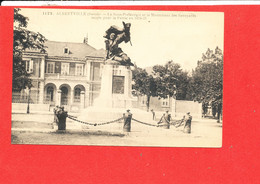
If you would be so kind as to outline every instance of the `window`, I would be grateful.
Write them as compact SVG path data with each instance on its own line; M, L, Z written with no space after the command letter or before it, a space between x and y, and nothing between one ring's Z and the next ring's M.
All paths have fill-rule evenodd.
M61 68L61 74L64 75L68 75L69 73L69 63L62 63Z
M47 73L54 73L54 69L55 63L53 62L47 62Z
M162 106L165 107L169 107L169 97L168 97L164 99L162 99Z
M50 87L47 87L47 97L48 101L54 102L53 101L53 94L54 90L52 86L48 86Z
M25 65L27 73L32 73L33 71L33 60L26 60L28 61L24 61L26 62L26 67Z
M91 65L92 69L91 68L92 71L91 72L92 74L91 79L95 81L100 81L101 79L100 64L101 63L92 62L92 67Z
M61 105L68 105L68 88L64 86L60 88L61 92Z
M80 102L80 97L81 89L80 88L76 88L74 92L74 102Z
M83 64L76 64L76 75L78 75L82 76L83 74Z
M66 46L64 49L64 54L69 54L69 50Z

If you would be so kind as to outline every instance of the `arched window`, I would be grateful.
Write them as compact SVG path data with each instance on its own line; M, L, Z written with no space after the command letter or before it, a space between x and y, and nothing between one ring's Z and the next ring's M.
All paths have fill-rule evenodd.
M60 88L61 92L61 105L68 105L68 93L69 91L67 87L65 86L64 86Z
M74 91L74 102L80 102L80 97L81 89L80 88L76 88Z
M53 97L54 90L52 86L48 86L47 89L47 98L49 101L53 101L54 100Z

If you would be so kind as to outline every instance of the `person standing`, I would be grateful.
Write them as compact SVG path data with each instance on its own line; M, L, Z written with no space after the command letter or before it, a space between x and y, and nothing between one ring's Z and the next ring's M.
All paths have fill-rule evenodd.
M171 113L170 115L168 109L166 112L166 117L168 122L170 123L171 119Z
M170 128L170 122L171 116L168 112L168 111L167 109L166 114L165 112L158 123L158 125L161 124L163 128L168 129Z
M184 121L184 131L183 129L184 133L191 133L191 127L192 115L191 117L190 112L187 112L183 119Z
M57 112L58 122L58 130L66 130L66 121L67 115L68 117L67 111L64 110L64 107L61 107L59 111Z
M155 113L153 109L151 109L152 114L153 116L153 120L155 120Z

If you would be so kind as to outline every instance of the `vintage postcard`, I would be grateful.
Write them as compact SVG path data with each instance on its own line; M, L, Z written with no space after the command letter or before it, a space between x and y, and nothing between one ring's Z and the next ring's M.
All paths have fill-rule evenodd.
M185 147L222 147L223 67L224 31L224 12L154 11L112 10L22 8L14 10L12 111L12 144L86 145L119 146Z

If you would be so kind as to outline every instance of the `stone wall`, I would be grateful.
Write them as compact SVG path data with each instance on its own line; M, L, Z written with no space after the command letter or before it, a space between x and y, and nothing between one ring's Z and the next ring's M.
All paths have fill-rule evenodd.
M192 101L176 100L176 109L175 113L176 112L175 116L177 117L181 117L182 116L186 114L184 113L190 112L191 115L195 118L201 118L202 116L202 104L197 102Z
M192 101L178 100L173 99L175 98L164 99L160 99L157 97L151 97L150 102L150 110L153 109L157 114L162 115L167 109L172 115L172 117L180 117L184 116L187 112L190 112L193 117L196 118L201 118L202 116L202 104L197 102ZM143 110L147 110L146 103L146 96L141 96L143 97L137 97L138 99L136 103L135 104L135 108L138 108Z

